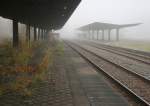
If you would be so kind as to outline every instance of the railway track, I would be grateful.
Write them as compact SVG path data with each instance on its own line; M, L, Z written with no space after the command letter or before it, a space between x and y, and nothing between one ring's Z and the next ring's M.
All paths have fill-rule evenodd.
M67 42L67 44L77 52L84 58L94 65L97 68L101 71L102 71L108 76L121 86L123 88L128 91L131 95L135 95L133 96L139 99L138 100L144 104L142 105L146 105L150 106L150 89L149 91L150 85L150 81L147 79L146 79L138 74L134 72L128 70L118 65L113 63L98 55L92 51L88 50L89 49L84 48L78 44L76 43L71 42Z
M113 53L126 57L132 59L143 63L146 64L150 65L150 56L141 54L137 52L136 54L134 50L134 52L130 50L118 47L114 47L109 45L102 44L93 42L89 42L83 41L85 43L89 45L103 50Z
M109 61L110 61L117 65L121 66L121 67L136 73L140 76L146 78L144 79L150 80L150 65L137 60L138 59L133 59L128 57L127 59L127 57L123 55L119 55L119 53L112 53L116 51L104 50L99 47L95 47L95 44L94 46L90 44L89 45L86 43L78 42L80 45L85 46L89 46L87 47L94 50L91 50L98 53L96 54L100 54L98 55L108 60Z

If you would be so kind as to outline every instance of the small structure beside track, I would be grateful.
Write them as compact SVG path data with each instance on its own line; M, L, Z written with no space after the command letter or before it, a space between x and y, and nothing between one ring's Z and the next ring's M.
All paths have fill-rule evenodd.
M97 38L95 39L99 40L99 32L102 32L102 39L100 39L104 41L105 40L104 38L106 29L108 32L108 41L112 40L111 39L111 31L114 29L116 29L116 40L119 41L119 33L120 29L124 28L137 26L141 24L142 23L129 24L125 24L121 25L108 23L95 22L90 24L89 24L81 27L77 29L80 31L84 32L83 37L86 38L94 40L95 38L94 36L96 31L97 35Z

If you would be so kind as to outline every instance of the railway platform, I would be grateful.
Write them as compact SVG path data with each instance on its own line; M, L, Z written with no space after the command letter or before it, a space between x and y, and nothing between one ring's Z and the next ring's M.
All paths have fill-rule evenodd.
M130 104L126 97L125 97L113 87L107 79L103 75L96 71L96 69L89 63L85 60L78 54L75 51L65 44L64 45L64 54L62 55L56 55L53 66L49 71L48 75L49 77L46 82L39 84L41 85L36 88L37 89L34 95L29 98L22 98L21 99L19 95L17 95L10 94L3 96L0 100L4 102L0 102L0 106L127 106Z

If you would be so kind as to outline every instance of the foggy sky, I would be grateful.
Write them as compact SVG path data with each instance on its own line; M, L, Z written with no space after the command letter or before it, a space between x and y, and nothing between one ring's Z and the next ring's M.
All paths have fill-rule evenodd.
M117 24L126 24L135 23L139 22L144 24L141 25L136 27L123 29L121 30L121 34L123 38L132 38L142 39L147 38L145 39L150 39L150 0L82 0L81 4L80 4L76 10L70 18L64 27L62 31L64 36L70 36L74 35L73 33L74 31L72 30L81 26L97 21L95 22L101 22Z
M122 38L139 39L143 39L150 40L150 0L82 0L81 4L78 6L76 10L72 15L61 31L62 35L67 36L75 36L75 32L74 29L75 29L83 25L84 25L95 22L102 22L116 24L123 24L138 23L143 23L142 25L130 28L122 29L120 33L121 37ZM0 17L0 40L3 36L8 37L12 37L12 28L11 21ZM113 34L116 32L114 31L111 33Z
M12 35L12 27L11 22L12 24L11 20L10 20L0 17L0 41L4 39L5 38L10 38Z

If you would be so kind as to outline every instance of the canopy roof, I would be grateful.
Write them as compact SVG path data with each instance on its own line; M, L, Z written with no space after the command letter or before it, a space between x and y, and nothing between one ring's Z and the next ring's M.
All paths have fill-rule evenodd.
M39 27L49 29L58 29L62 27L66 22L69 18L80 2L82 0L1 0L0 3L0 16L2 16L2 17L18 21L22 23L28 24Z
M100 30L111 29L109 30L114 29L120 28L131 27L136 26L141 24L142 23L129 24L125 24L121 25L115 24L105 23L95 22L81 27L77 29L81 31L95 30Z

